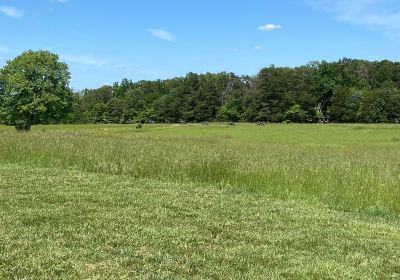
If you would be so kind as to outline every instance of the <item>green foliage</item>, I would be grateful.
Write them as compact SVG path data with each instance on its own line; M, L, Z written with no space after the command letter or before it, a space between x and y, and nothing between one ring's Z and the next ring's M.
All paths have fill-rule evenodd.
M361 121L371 123L394 122L392 121L400 117L400 95L398 91L393 89L387 88L383 88L378 90L368 92L365 96L362 102L360 109L360 117Z
M353 91L346 87L341 87L336 89L332 98L332 105L330 109L330 114L331 120L337 122L352 123L356 122L360 120L359 115L359 111L363 98L363 94L357 91Z
M22 127L37 123L49 123L63 120L73 123L119 123L150 122L167 123L217 121L276 122L288 121L295 122L316 122L324 118L337 122L351 123L358 122L372 123L381 122L393 122L400 117L400 63L387 61L371 62L361 60L343 59L336 62L313 62L305 66L293 68L271 66L263 69L254 77L236 75L232 73L204 74L189 73L184 77L165 80L133 82L124 78L120 83L93 89L86 89L71 96L68 87L69 73L66 65L58 62L58 56L46 52L26 52L1 70L0 81L0 123L14 124Z
M0 117L5 123L15 125L17 129L29 130L32 124L60 122L65 119L70 112L73 99L72 93L68 86L70 78L70 74L66 64L59 62L58 56L47 51L27 51L5 65L0 74Z
M111 87L104 87L93 90L83 90L75 100L73 121L87 123L125 123L154 121L158 122L177 123L181 121L192 122L215 121L240 121L255 122L259 121L280 122L288 120L292 122L315 122L325 117L335 122L393 122L400 114L399 96L400 80L400 64L387 61L377 62L370 62L362 60L343 59L336 62L313 62L305 66L294 68L285 68L272 66L262 69L256 77L237 76L232 73L200 74L189 73L184 77L167 80L133 82L125 79L120 83L116 83ZM95 103L103 104L95 107Z
M296 104L297 105L293 105L290 109L285 112L286 120L290 120L292 122L296 122L301 123L305 122L306 118L306 112L302 109L300 105Z

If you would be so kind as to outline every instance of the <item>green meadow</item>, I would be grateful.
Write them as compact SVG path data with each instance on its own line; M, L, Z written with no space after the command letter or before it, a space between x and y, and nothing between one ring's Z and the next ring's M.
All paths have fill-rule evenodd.
M273 124L262 126L243 124L231 127L220 122L208 125L145 125L141 130L132 125L76 125L34 126L29 134L18 132L12 127L0 126L0 279L400 279L400 125L356 125L333 124L329 125Z

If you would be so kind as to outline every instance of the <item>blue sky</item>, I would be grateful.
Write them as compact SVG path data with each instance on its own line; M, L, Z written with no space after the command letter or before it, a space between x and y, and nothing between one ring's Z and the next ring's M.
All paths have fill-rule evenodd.
M184 75L188 72L216 72L225 71L253 75L263 67L273 64L280 66L296 66L315 60L336 60L343 57L358 58L373 60L391 59L396 61L400 60L400 0L248 0L244 1L222 0L34 0L0 0L0 66L26 49L47 49L58 54L69 65L72 75L71 86L76 89L90 88L119 81L125 77L133 80L150 79L162 79Z

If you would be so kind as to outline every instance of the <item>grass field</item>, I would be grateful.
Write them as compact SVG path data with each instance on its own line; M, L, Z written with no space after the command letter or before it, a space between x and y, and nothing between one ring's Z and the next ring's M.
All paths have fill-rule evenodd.
M247 124L230 127L219 123L208 126L146 125L141 130L127 125L91 125L35 126L30 133L18 133L11 127L0 127L0 279L400 279L400 125L270 125L263 127Z

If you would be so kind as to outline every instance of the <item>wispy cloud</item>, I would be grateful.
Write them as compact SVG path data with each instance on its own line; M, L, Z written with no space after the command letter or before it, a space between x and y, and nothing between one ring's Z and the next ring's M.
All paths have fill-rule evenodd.
M255 49L258 50L263 50L263 47L261 46L255 46Z
M262 31L270 31L278 29L282 29L282 26L278 24L267 24L265 25L259 26L258 29Z
M0 8L0 12L4 14L9 17L13 18L18 19L22 18L24 16L24 12L13 7L7 6L1 6Z
M114 71L123 72L125 76L130 76L139 74L146 75L150 75L155 73L151 70L147 69L140 66L134 65L124 62L123 63L116 61L112 61L96 57L85 55L61 55L61 60L70 63L74 63L79 64L84 66L98 69L102 69L102 68Z
M81 64L85 65L98 66L102 66L110 64L108 61L101 59L89 56L81 55L63 55L62 54L61 59L66 61L69 62Z
M10 48L3 46L0 45L0 53L7 53L12 51Z
M175 41L176 37L175 35L163 29L154 29L150 28L146 30L155 37L162 40L171 42Z
M116 64L111 67L117 70L122 71L124 76L126 77L130 77L140 75L148 75L146 76L153 75L161 75L161 74L152 70L145 68L141 66L134 65Z
M316 9L332 14L335 20L365 27L370 29L379 30L392 35L394 34L400 38L400 6L398 0L318 0L309 0L309 5Z

